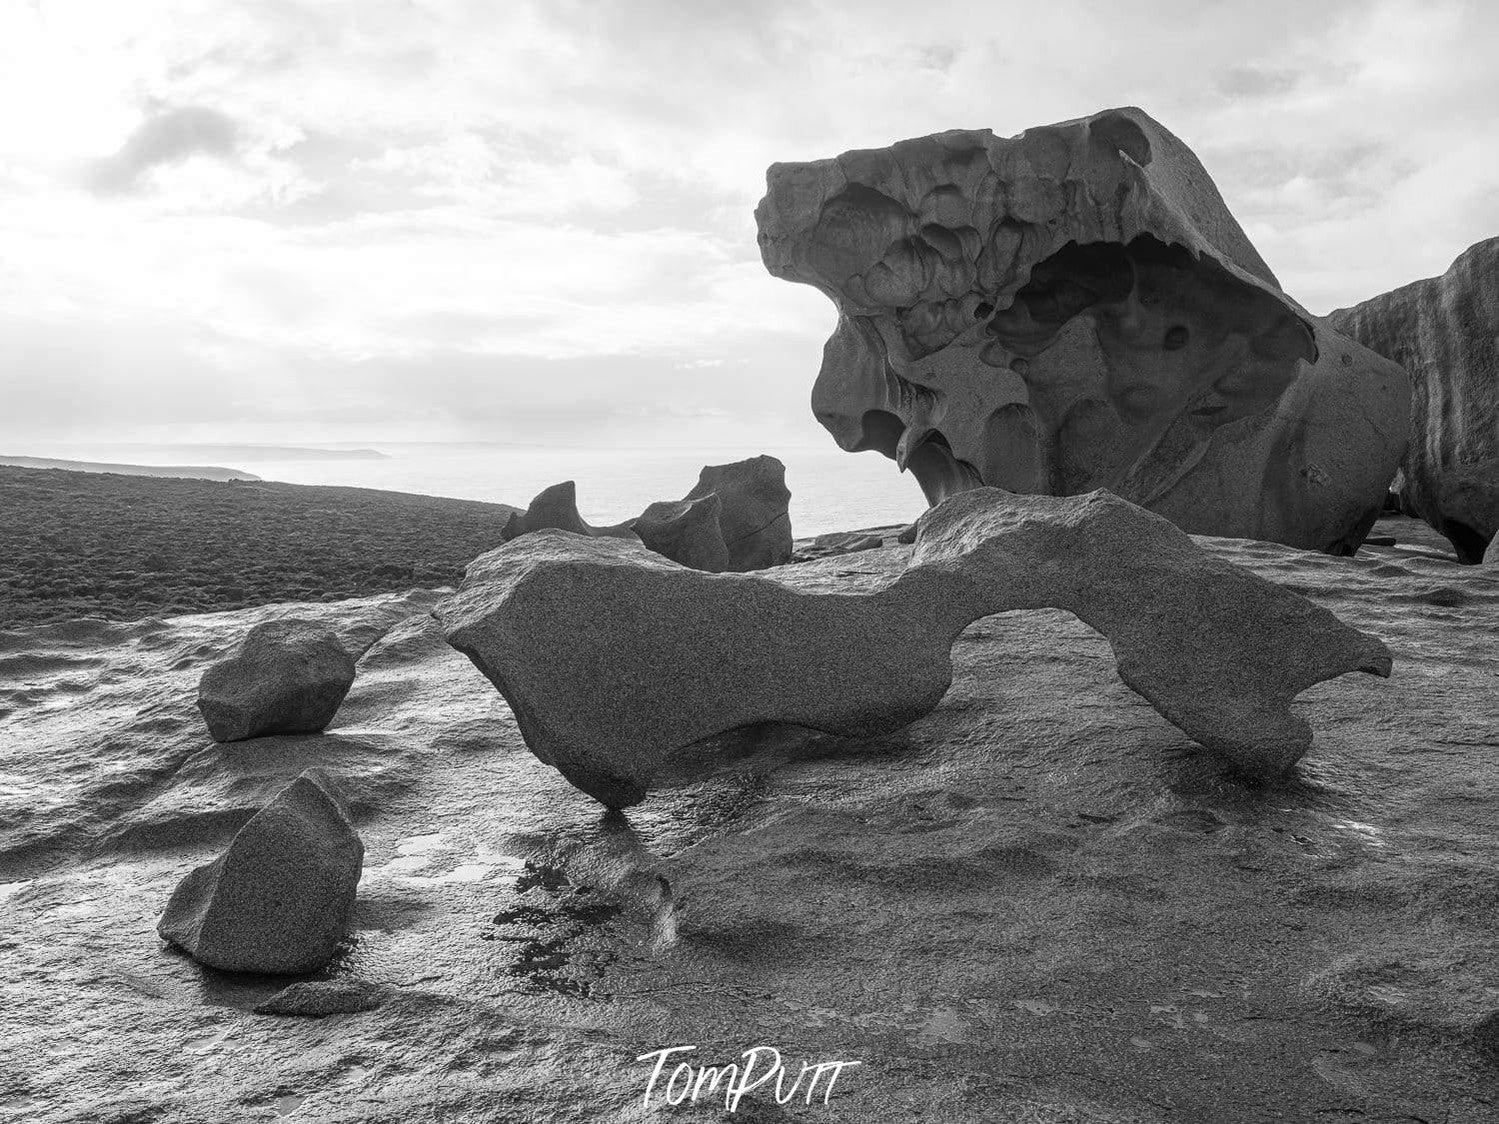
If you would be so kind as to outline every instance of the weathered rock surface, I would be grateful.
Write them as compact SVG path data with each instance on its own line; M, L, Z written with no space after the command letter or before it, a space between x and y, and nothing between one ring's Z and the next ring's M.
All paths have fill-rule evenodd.
M784 722L851 737L890 732L933 710L950 686L952 642L973 621L996 612L1047 607L1066 608L1111 640L1122 679L1183 731L1255 779L1278 778L1304 754L1313 737L1289 704L1304 688L1352 670L1388 676L1391 660L1383 644L1300 597L1206 554L1169 522L1105 492L1061 500L980 489L953 497L924 515L910 568L886 588L867 596L816 596L755 576L707 578L628 544L549 533L508 545L474 560L457 594L434 609L450 643L466 654L506 697L534 754L611 808L642 801L656 771L672 751L718 733L759 722Z
M1497 534L1490 542L1484 553L1483 560L1484 564L1499 564L1499 534Z
M580 535L612 537L634 540L636 536L627 523L610 526L595 527L586 523L578 512L576 497L576 485L574 481L566 481L546 488L534 497L526 511L510 513L500 533L501 542L508 542L523 535L544 529L557 529Z
M651 504L631 525L643 544L652 551L690 568L710 572L721 572L730 568L730 557L720 521L722 505L718 496L711 493L698 499L675 501L661 501Z
M687 567L712 572L753 570L783 564L792 558L792 535L789 514L790 493L785 482L785 466L778 458L763 455L727 464L704 466L695 487L681 500L653 502L639 517L611 527L592 527L578 514L574 481L548 487L533 500L528 511L510 516L500 536L504 543L537 530L556 529L580 535L642 541L651 550Z
M291 981L205 973L186 957L161 955L152 926L187 864L212 860L232 836L168 831L105 846L143 806L206 824L224 793L179 768L205 748L192 690L201 672L256 624L292 610L350 635L404 603L399 597L260 608L116 626L97 621L0 630L0 905L0 1114L40 1124L308 1119L333 1124L479 1119L534 1124L723 1120L723 1103L643 1108L648 1050L695 1042L703 1059L730 1063L754 1043L776 1044L790 1064L857 1058L827 1105L777 1107L762 1086L733 1117L880 1124L1069 1120L1234 1124L1325 1119L1487 1121L1499 1096L1499 1069L1475 1047L1499 986L1498 771L1499 577L1443 558L1424 522L1382 519L1375 535L1401 542L1342 559L1241 539L1197 539L1203 550L1295 590L1390 644L1401 671L1387 681L1356 675L1306 691L1296 705L1319 734L1289 785L1243 787L1120 681L1107 639L1062 610L1022 610L977 621L953 645L954 683L935 712L893 735L857 741L781 727L712 740L661 774L649 805L613 817L529 755L504 700L427 616L430 597L364 655L339 721L350 737L335 769L341 789L363 753L405 786L378 790L358 823L366 850L353 951L326 970L333 979L390 987L380 1008L334 1019L270 1018L252 1011ZM869 594L897 579L912 552L895 546L781 568L769 576L805 593ZM633 870L670 881L675 901L660 917L609 891ZM286 738L281 786L307 767L314 740ZM273 740L210 749L229 767Z
M303 773L239 830L222 856L188 873L173 893L158 924L159 934L203 964L227 971L298 974L320 969L332 958L347 935L362 867L363 846L338 798L313 769Z
M1102 487L1166 516L1189 532L1259 539L1339 553L1352 552L1376 517L1406 444L1409 380L1399 367L1329 330L1287 296L1228 210L1202 165L1183 143L1139 109L1126 107L1000 139L988 131L952 131L810 163L772 165L757 216L764 264L777 277L815 285L841 312L813 392L813 412L845 450L877 449L914 473L931 504L965 489L988 484L1023 493L1071 495Z
M220 742L237 741L269 734L319 733L331 723L355 676L355 663L335 633L311 621L291 618L266 622L251 629L233 655L208 669L199 683L198 706L213 738Z
M1404 511L1422 518L1450 539L1463 562L1478 562L1499 527L1499 237L1475 244L1458 257L1442 276L1417 281L1349 308L1336 310L1325 319L1332 328L1404 367L1412 379L1411 441L1404 460L1400 492Z
M712 496L718 497L720 527L728 558L726 570L740 572L780 565L790 560L793 540L789 514L790 491L785 482L785 466L778 458L763 455L727 464L706 466L701 470L698 483L683 499L688 502Z

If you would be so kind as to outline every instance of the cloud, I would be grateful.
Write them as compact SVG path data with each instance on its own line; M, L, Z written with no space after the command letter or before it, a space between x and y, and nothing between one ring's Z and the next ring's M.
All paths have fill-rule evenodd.
M725 411L794 429L809 426L806 399L834 313L816 291L769 279L759 262L752 211L771 161L811 159L953 127L989 127L1004 135L1114 105L1139 103L1192 146L1289 292L1317 312L1435 273L1471 242L1499 232L1499 188L1490 118L1499 83L1487 46L1499 37L1499 7L1442 0L1263 0L1253 3L1147 0L1125 7L1059 0L1044 6L928 0L914 26L906 2L771 0L749 4L576 0L362 0L357 7L310 0L144 0L131 6L52 0L39 13L0 4L0 102L33 109L0 118L0 306L9 318L0 351L26 335L27 373L0 361L8 429L151 423L133 400L200 426L257 427L269 438L297 427L391 426L479 435L545 400L527 424L569 433L663 416L713 418ZM90 395L93 386L131 386L133 395ZM78 391L61 399L43 381Z
M222 112L203 106L183 106L154 113L141 123L115 154L96 162L87 173L87 185L99 194L116 194L136 190L145 174L160 166L180 163L195 155L227 158L234 154L240 143L240 129L234 120Z

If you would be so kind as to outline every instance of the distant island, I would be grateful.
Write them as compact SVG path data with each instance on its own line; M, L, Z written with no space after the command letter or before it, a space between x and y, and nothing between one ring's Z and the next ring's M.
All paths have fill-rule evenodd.
M198 465L144 465L82 461L33 457L0 457L0 466L37 469L54 469L71 471L139 476L196 479L215 481L259 481L261 477L232 468Z
M178 444L170 447L206 457L236 461L355 460L379 460L390 459L387 454L373 448L334 449L309 446L213 443L209 444Z

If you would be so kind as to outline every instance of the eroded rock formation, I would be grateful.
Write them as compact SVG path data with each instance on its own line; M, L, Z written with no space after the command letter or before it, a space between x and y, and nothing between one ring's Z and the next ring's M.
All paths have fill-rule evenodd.
M713 572L740 572L782 564L792 557L792 538L784 463L775 457L763 455L728 464L704 466L695 487L681 500L653 502L639 517L611 527L592 527L578 514L574 481L555 485L538 494L526 512L511 515L501 533L504 543L541 529L556 529L592 537L608 537L640 541L655 552L691 568Z
M1403 366L1412 378L1412 436L1402 467L1401 506L1447 536L1464 562L1478 562L1499 528L1499 237L1470 246L1440 277L1420 280L1327 316L1329 326Z
M764 264L776 276L817 286L841 312L813 392L813 412L845 450L877 450L913 472L931 503L980 484L1033 494L1072 495L1102 487L1166 516L1190 532L1265 539L1342 554L1355 549L1377 514L1404 448L1409 390L1401 369L1324 327L1284 294L1190 149L1144 113L1127 107L1001 139L986 131L953 131L812 163L772 165L757 216Z
M251 629L233 655L207 669L199 684L198 706L212 737L219 742L230 742L271 734L317 733L329 726L355 678L355 663L336 634L322 625L302 619L284 619L262 623Z
M363 846L338 798L314 770L299 776L238 831L225 853L191 872L176 887L157 926L159 934L203 964L229 971L295 974L319 969L332 958L347 933L363 862Z
M614 537L630 540L637 539L628 522L612 526L595 527L585 522L577 510L575 481L565 481L548 487L534 497L525 512L511 512L500 532L501 542L507 542L526 534L545 529L557 529L580 535Z
M967 625L994 612L1051 606L1069 610L1111 640L1122 679L1174 724L1248 776L1271 780L1288 770L1311 745L1311 729L1289 709L1292 699L1309 685L1355 670L1388 676L1391 660L1383 644L1301 597L1204 552L1167 520L1102 491L1075 498L1028 497L982 488L949 499L924 515L911 564L897 580L869 594L808 593L761 575L703 577L631 543L553 533L532 535L475 559L458 593L433 609L450 644L464 652L508 700L529 748L579 788L613 808L639 803L668 753L703 738L755 722L777 721L855 737L892 731L935 709L952 682L951 645Z
M785 481L785 466L778 458L763 455L728 464L706 466L701 470L698 483L684 498L684 503L716 495L719 500L719 522L728 558L726 570L740 572L780 565L791 559L793 539L789 515L790 492Z

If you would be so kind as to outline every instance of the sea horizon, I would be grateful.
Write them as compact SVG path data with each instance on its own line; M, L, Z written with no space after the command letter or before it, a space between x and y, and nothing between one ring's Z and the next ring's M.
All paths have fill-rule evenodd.
M152 467L211 467L241 471L271 482L354 487L525 506L541 490L566 480L576 481L579 512L590 523L611 524L633 517L654 501L681 498L692 488L703 465L726 463L762 454L777 456L786 466L793 534L799 537L911 522L927 507L915 480L878 453L851 454L834 446L715 444L673 446L639 445L532 444L504 441L352 441L301 444L241 442L29 442L0 446L0 457L31 457Z

